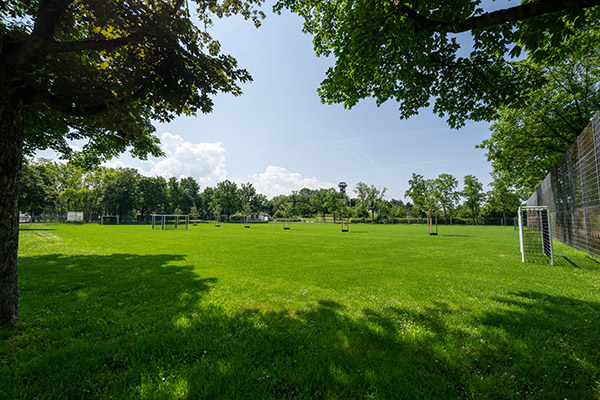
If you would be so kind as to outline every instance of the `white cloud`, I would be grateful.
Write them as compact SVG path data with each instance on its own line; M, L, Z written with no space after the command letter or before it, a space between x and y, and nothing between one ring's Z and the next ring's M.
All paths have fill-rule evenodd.
M126 168L127 166L125 163L120 160L116 159L117 160L110 160L103 163L102 162L102 166L110 168Z
M193 143L185 141L181 136L166 132L161 135L161 146L166 156L155 161L150 160L143 163L141 170L144 175L151 176L162 176L167 179L171 177L175 177L179 179L183 177L194 177L203 187L210 186L214 186L219 182L227 178L227 173L225 165L225 150L221 142L209 143Z
M290 195L292 191L304 188L315 189L334 187L337 186L333 183L323 182L314 177L310 178L304 178L300 173L291 172L285 168L276 166L268 166L265 171L259 174L255 174L251 176L254 186L258 192L264 194L269 198L282 194Z
M177 135L166 132L161 135L161 148L166 153L165 157L150 159L146 161L128 160L134 163L138 163L137 169L145 176L161 176L167 179L174 177L178 179L185 177L192 177L198 181L202 188L213 187L227 178L239 185L244 181L228 176L226 168L226 151L221 142L207 143L192 143ZM305 188L315 189L337 187L337 184L319 181L316 177L303 177L300 173L292 172L285 168L277 166L268 166L264 172L248 176L259 194L260 192L270 198L282 194L290 195L293 191ZM105 166L114 168L132 166L126 162L118 159L104 163Z
M80 152L82 151L82 147L78 146L77 145L73 143L69 143L68 145L72 150L76 152Z

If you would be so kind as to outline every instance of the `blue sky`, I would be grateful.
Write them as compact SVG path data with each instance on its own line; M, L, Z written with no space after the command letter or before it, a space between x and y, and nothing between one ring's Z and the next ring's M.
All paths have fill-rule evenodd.
M372 100L363 101L349 111L340 106L322 104L316 90L332 60L316 57L312 48L312 38L302 33L302 20L286 11L281 15L272 14L268 3L264 9L268 16L257 30L251 22L236 17L215 22L212 33L221 43L223 52L237 57L240 66L247 69L255 79L252 83L243 85L243 95L239 97L223 94L215 96L214 112L193 117L181 117L168 124L156 123L156 134L161 138L168 157L141 162L125 155L110 162L108 166L124 166L138 168L143 174L181 177L192 176L199 181L202 187L213 186L224 178L239 182L252 182L258 191L270 197L306 187L314 188L336 186L339 181L347 181L351 189L359 181L387 188L386 198L404 199L404 194L413 171L431 179L442 173L450 173L460 180L467 174L474 174L485 184L489 183L491 169L483 151L473 147L489 136L489 123L472 123L459 130L451 130L444 121L427 109L407 120L400 120L397 103L389 102L378 108Z

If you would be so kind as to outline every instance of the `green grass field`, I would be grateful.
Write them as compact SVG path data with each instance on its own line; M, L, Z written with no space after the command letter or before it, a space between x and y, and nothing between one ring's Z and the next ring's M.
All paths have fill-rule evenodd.
M0 398L79 398L334 399L547 398L600 399L600 261L555 242L556 265L521 264L516 231L511 227L440 226L440 237L428 236L424 225L351 225L349 233L341 233L337 224L293 224L290 232L273 223L254 225L249 230L238 224L190 226L190 230L154 231L148 226L67 225L23 227L20 240L19 279L21 324L15 329L0 331Z

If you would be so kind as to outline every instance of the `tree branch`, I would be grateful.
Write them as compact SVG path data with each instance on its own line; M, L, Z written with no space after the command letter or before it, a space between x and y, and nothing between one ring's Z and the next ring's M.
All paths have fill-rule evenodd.
M84 106L73 106L73 105L61 107L61 101L57 100L55 96L48 92L42 93L37 93L36 97L48 104L53 104L57 110L72 117L89 117L101 114L105 112L110 108L117 107L140 99L141 95L145 93L145 87L139 87L129 95L115 101L108 103L100 103Z
M505 23L519 21L538 16L552 13L562 11L572 6L576 6L584 9L600 5L600 0L541 0L523 4L505 9L490 12L468 18L462 21L452 22L438 21L430 19L418 13L411 7L396 0L395 3L397 7L404 15L415 23L419 27L435 31L443 31L453 33L459 33L477 29L483 29L499 25Z
M49 53L54 53L75 52L85 50L94 50L98 51L105 50L113 50L123 46L143 37L138 31L119 38L106 40L86 40L67 42L62 42L52 41L47 45L46 50Z
M52 39L58 22L73 0L46 0L41 2L34 26L31 36L40 38L46 40Z
M37 18L32 35L45 40L44 47L46 53L55 53L74 52L86 50L96 50L96 51L116 49L143 37L139 30L126 36L114 39L106 40L94 40L90 39L68 42L59 42L52 40L56 24L68 6L74 0L47 0L41 7L40 12ZM185 0L178 0L168 14L170 17L174 17L183 5Z

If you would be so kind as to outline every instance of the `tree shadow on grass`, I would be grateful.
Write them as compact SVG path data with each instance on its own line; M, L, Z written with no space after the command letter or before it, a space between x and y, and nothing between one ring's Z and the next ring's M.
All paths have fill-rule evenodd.
M174 316L192 310L217 279L200 277L191 265L180 265L186 257L179 255L146 255L124 254L77 256L52 254L44 256L19 258L19 286L21 322L17 329L0 331L3 344L0 348L0 359L6 359L7 363L0 363L0 387L14 389L7 392L7 398L65 397L70 398L94 397L93 392L106 390L118 392L131 383L129 374L136 375L147 368L137 365L133 372L131 362L144 354L154 354L156 346L174 331Z
M506 305L501 310L486 313L478 319L487 328L510 341L498 340L503 345L504 361L508 358L513 365L512 374L521 387L521 394L535 394L541 398L600 398L600 301L586 301L564 296L550 295L545 293L521 291L494 300Z
M596 270L600 270L600 262L595 258L591 256L584 254L582 251L581 254L576 254L567 256L561 255L554 255L554 266L567 267L588 270L592 271Z
M596 352L600 335L600 304L532 293L527 294L517 293L498 300L500 307L482 315L445 301L436 301L424 309L405 307L389 307L382 309L364 309L359 317L348 317L346 305L325 298L306 310L262 313L258 310L248 310L227 319L222 329L215 332L218 337L227 338L223 344L228 350L212 348L205 359L190 368L186 381L190 392L207 397L284 398L379 398L383 399L448 398L585 398L597 395L600 357ZM188 329L198 332L207 332L215 323L198 321Z
M598 393L600 318L600 303L533 292L511 293L499 298L485 313L440 299L420 306L383 306L353 310L336 299L323 298L300 309L257 309L240 307L237 312L227 309L209 294L217 279L198 275L203 270L185 264L183 255L120 255L104 256L46 256L20 259L23 325L17 330L3 333L0 351L0 387L9 388L5 396L28 398L226 398L260 399L321 398L435 399L446 398L591 398Z

